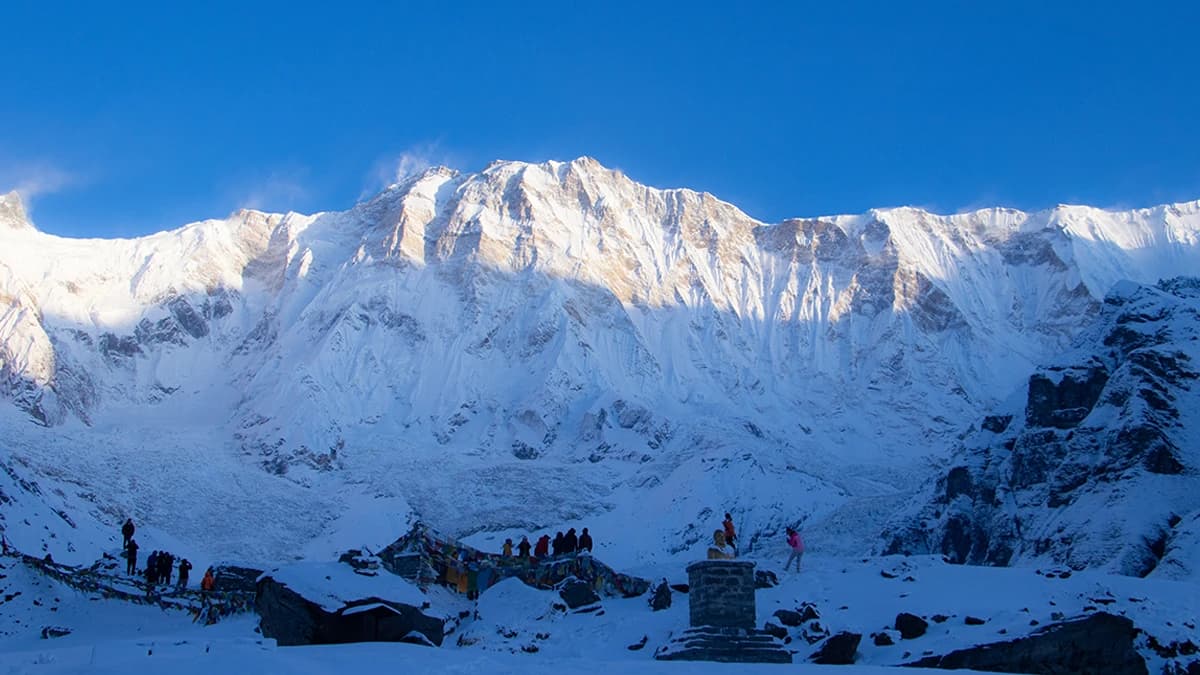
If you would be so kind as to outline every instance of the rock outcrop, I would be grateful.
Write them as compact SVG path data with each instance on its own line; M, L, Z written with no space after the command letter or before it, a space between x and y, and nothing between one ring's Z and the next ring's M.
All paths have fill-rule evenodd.
M1135 648L1134 639L1138 632L1128 618L1098 612L1084 619L1049 626L1027 637L955 651L945 655L925 657L906 666L949 669L970 669L983 671L1043 675L1060 675L1089 672L1116 675L1147 675L1146 662Z
M1200 279L1180 278L1149 287L1124 282L1106 297L1101 315L1057 365L1046 366L1030 377L1021 402L985 418L980 426L968 434L954 453L944 474L926 489L922 505L891 523L885 553L942 553L951 562L998 565L1040 559L1077 569L1100 566L1128 575L1146 576L1154 572L1169 550L1191 549L1177 525L1200 507L1200 492L1193 485L1200 463L1200 451L1190 431L1200 420L1200 387ZM1170 572L1189 574L1173 563Z

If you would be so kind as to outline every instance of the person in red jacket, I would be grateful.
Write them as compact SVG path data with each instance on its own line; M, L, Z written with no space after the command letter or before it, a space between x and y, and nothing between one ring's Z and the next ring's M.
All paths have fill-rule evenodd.
M549 555L550 536L544 533L537 541L534 550L534 556L538 558L544 558Z
M723 528L725 543L734 549L736 554L738 547L736 543L736 533L731 515L732 514L726 513L725 518L722 524Z

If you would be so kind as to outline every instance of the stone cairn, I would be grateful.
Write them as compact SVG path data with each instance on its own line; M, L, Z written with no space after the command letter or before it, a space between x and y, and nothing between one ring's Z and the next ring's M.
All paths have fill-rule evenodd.
M753 562L733 560L704 560L688 565L690 627L658 650L654 657L659 660L681 660L758 663L792 663L791 655L776 638L756 628L755 575Z

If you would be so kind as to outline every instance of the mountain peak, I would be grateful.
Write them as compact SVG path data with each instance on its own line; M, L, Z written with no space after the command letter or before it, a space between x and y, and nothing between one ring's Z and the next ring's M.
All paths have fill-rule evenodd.
M18 192L14 190L0 196L0 226L5 226L15 230L34 229L28 218L25 208Z

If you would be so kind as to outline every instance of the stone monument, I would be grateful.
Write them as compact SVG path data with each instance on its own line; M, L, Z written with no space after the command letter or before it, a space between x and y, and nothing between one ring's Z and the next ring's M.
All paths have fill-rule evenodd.
M689 609L690 627L658 650L654 657L659 660L692 660L761 663L792 663L791 655L776 638L756 628L755 575L753 562L737 560L706 560L692 563L687 569L689 577Z

